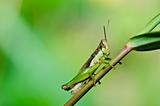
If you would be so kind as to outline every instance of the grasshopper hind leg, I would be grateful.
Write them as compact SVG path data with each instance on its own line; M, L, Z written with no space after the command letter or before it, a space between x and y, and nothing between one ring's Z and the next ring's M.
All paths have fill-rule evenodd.
M95 87L96 84L96 81L94 76L96 75L94 74L93 74L89 77L91 77L91 81L92 79Z
M95 77L96 74L94 73L89 77L91 77L91 81L92 79L95 87L96 86L96 82ZM98 80L98 84L101 84L100 80L99 82Z
M114 70L115 68L115 66L111 65L110 62L111 58L105 58L105 62L104 60L105 63L110 65ZM123 63L119 61L118 63L121 65Z
M109 57L105 58L105 61L104 59L105 64L109 64L110 66L114 68L114 66L109 63L111 59L112 58L107 58Z

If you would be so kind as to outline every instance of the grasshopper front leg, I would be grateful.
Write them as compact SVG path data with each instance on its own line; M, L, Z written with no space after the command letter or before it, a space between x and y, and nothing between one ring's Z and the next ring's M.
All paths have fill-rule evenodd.
M110 62L111 58L107 58L109 57L105 58L105 63L110 65L114 70L115 68L115 66L111 65ZM117 62L120 64L122 64L122 62Z

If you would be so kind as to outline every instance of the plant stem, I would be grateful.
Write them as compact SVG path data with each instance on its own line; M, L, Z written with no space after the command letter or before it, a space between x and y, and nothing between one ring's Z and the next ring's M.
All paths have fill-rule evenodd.
M108 66L104 69L100 71L95 75L95 79L96 83L101 80L113 67L114 66L118 63L119 63L121 59L127 55L132 49L126 46L125 46L123 50L122 48L122 50L115 58L111 60ZM65 106L72 106L76 103L90 90L95 84L95 82L92 80L90 80L82 89L70 98L71 99L67 101L64 105Z

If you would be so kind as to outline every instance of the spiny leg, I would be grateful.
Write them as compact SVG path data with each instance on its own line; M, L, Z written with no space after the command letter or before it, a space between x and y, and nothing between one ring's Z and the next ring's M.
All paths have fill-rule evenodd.
M92 66L92 68L93 70L92 71L88 71L88 74L90 76L90 80L93 80L93 83L94 83L94 87L96 84L97 81L96 82L95 75L97 74L95 72L97 72L100 67L101 63L100 59L99 61L95 62L95 65L94 66ZM95 65L98 65L96 68ZM99 84L100 82L98 81ZM94 67L95 67L95 68Z
M116 67L110 64L110 62L111 58L105 58L105 62L104 60L105 63L110 65L115 71ZM119 61L118 63L121 65L123 63Z
M99 79L98 83L100 86L101 83Z
M92 79L95 87L96 84L96 80L94 76L96 75L94 74L93 74L89 77L91 77L91 81Z
M109 64L113 69L114 67L114 66L110 64L110 62L111 58L107 58L109 57L105 58L104 62L106 63L104 64Z
M94 86L96 86L96 82L95 75L97 74L93 73L94 74L90 75L91 80L93 80ZM101 84L100 80L99 82L98 80L98 84Z
M93 78L94 84L95 85L96 85L96 81L94 76L97 74L93 73L93 75L91 75L92 80ZM100 86L101 83L99 79L98 83Z
M118 62L121 66L122 62L121 61Z

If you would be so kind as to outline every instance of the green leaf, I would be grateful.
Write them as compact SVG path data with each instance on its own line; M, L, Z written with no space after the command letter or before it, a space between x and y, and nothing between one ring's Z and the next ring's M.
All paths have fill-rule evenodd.
M127 43L127 47L131 48L132 50L141 51L146 51L160 49L160 31L156 32L148 33L143 34L130 38L129 42Z
M148 23L145 27L139 34L148 33L150 32L156 27L160 24L160 13L158 14L148 22Z

